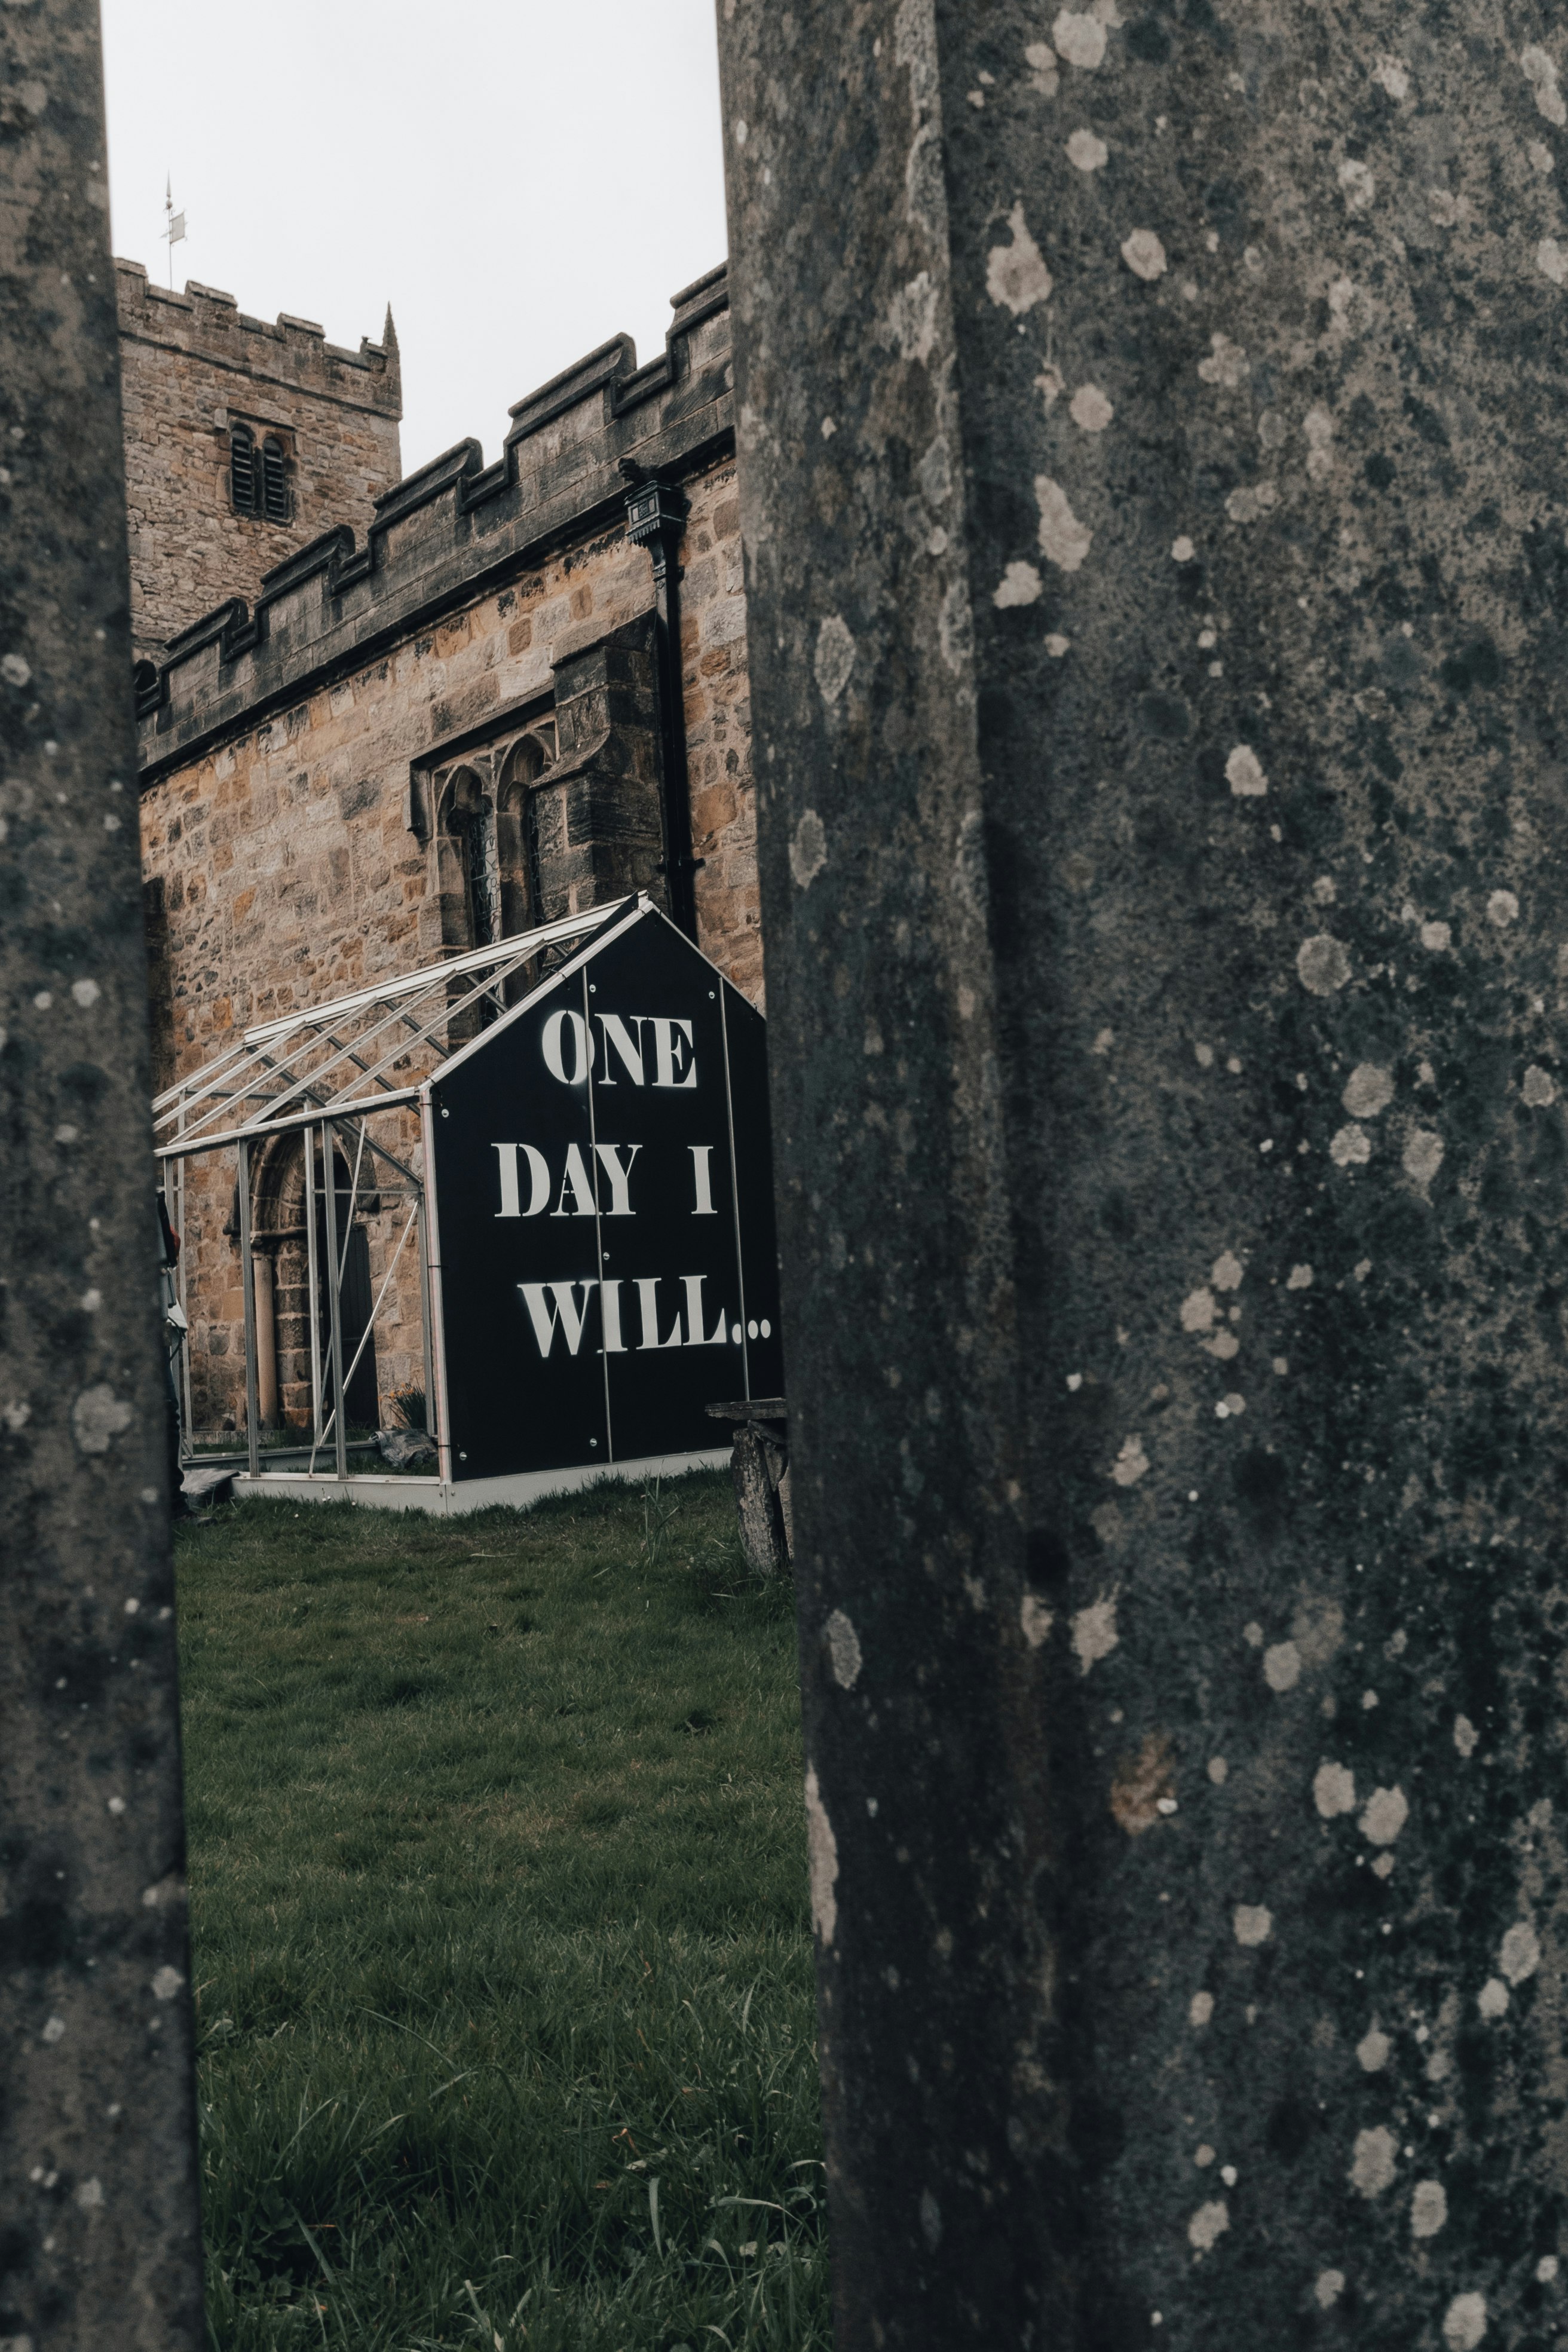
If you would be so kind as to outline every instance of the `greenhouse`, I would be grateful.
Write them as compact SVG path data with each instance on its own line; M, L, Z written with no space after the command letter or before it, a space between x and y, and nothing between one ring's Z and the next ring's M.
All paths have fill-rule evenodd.
M648 898L638 895L248 1028L232 1048L160 1097L153 1108L172 1220L181 1238L182 1308L209 1332L227 1298L246 1383L232 1457L237 1495L292 1494L451 1512L531 1499L607 1475L637 1478L725 1462L706 1409L714 1402L783 1392L763 1018ZM407 1443L390 1446L385 1423L402 1419ZM220 1233L216 1203L233 1202Z

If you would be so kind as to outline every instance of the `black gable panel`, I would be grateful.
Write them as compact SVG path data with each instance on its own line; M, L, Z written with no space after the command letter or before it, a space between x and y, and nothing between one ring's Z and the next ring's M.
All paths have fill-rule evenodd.
M715 1449L727 1438L704 1408L751 1392L776 1393L779 1377L763 1023L669 923L648 912L486 1040L435 1089L437 1178L444 1327L456 1477L466 1478Z

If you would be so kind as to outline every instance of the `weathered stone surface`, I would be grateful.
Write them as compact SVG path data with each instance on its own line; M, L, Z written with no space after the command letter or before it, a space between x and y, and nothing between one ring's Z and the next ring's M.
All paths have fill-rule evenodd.
M96 11L89 0L34 0L0 16L0 520L6 552L0 572L0 1542L9 1605L0 1664L0 2342L42 2352L180 2352L203 2343L174 1659L147 1089L146 987L138 884L121 438Z
M731 1454L731 1469L743 1555L753 1574L768 1580L787 1569L788 1558L782 1512L773 1478L770 1475L767 1447L761 1433L747 1422L735 1430Z
M1564 846L1563 44L1551 11L1473 5L1096 6L723 0L720 13L799 1572L824 2069L841 2346L1379 2344L1546 2346L1564 2326L1563 1589Z

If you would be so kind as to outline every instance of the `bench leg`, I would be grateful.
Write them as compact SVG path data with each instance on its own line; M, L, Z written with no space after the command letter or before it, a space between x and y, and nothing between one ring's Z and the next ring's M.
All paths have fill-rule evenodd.
M732 1470L742 1549L749 1568L760 1578L768 1579L782 1572L787 1564L782 1515L759 1433L749 1424L742 1424L735 1433L732 1452Z

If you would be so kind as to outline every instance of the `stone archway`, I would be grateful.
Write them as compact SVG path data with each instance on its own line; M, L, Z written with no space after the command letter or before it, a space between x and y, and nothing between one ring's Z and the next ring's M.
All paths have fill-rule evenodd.
M312 1137L316 1277L312 1301L304 1138L279 1137L266 1149L253 1181L252 1233L258 1350L258 1409L262 1425L309 1431L312 1424L312 1320L324 1421L331 1403L327 1231L319 1137ZM341 1308L343 1366L346 1373L372 1318L368 1220L379 1212L379 1197L367 1187L363 1170L356 1196L350 1164L340 1146L333 1150L339 1243L344 1255ZM379 1423L379 1392L374 1331L346 1387L348 1425L374 1429Z

